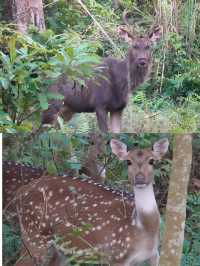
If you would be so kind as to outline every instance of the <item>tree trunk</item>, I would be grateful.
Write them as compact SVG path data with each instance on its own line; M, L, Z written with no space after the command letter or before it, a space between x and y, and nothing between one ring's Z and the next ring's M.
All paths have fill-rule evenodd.
M29 24L30 25L31 24L37 27L40 31L45 30L45 24L43 8L43 4L42 0L8 0L6 3L5 11L9 19L13 20L17 25L19 30L22 32L26 32Z
M179 266L181 262L183 242L184 238L184 229L185 225L186 209L187 191L190 174L192 159L192 135L188 134L179 135L175 135L175 145L173 155L172 172L170 180L167 205L166 210L166 223L164 237L162 245L161 255L160 266L170 266L174 265Z

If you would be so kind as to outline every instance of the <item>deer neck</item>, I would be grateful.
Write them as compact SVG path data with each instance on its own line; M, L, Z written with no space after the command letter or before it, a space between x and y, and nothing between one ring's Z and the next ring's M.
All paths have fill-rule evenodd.
M150 219L151 221L155 219L155 221L156 223L159 219L159 214L157 205L153 189L153 187L152 183L143 188L140 188L134 187L135 199L135 209L133 213L132 222L133 225L136 225L135 224L142 227L148 224Z
M127 62L127 70L128 88L129 92L131 92L137 87L140 85L148 78L150 67L148 66L144 68L138 68L137 66L132 59L128 57Z

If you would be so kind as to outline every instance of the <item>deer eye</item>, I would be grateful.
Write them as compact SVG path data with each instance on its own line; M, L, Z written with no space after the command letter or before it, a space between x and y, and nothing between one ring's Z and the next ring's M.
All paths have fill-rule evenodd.
M127 160L127 165L131 165L132 164L131 160Z
M151 165L154 165L155 160L152 158L151 158L148 163Z
M134 50L135 49L139 49L139 45L133 45Z

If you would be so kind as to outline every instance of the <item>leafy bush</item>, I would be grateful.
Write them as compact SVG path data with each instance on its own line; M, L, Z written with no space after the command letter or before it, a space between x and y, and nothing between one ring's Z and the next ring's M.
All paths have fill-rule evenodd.
M150 84L144 88L148 96L153 93L160 94L164 96L169 98L175 103L181 102L182 98L188 97L192 94L199 93L200 79L199 73L200 71L200 53L195 52L198 45L195 41L193 45L194 47L194 57L187 53L187 47L183 36L174 32L170 32L155 50L155 61L157 62L156 66L157 68Z
M9 225L5 224L3 224L3 252L4 266L9 266L14 265L14 262L19 254L21 244L21 240L19 234L14 232Z
M65 73L71 78L79 82L83 82L81 77L91 77L94 71L92 68L93 65L99 63L99 58L94 54L97 48L97 44L90 44L86 42L81 42L80 37L76 34L69 34L65 33L60 35L54 35L51 30L41 33L37 33L33 28L30 35L23 35L16 31L11 27L1 25L0 38L0 45L4 47L0 54L0 78L1 98L0 105L0 127L1 131L12 132L15 130L24 131L31 131L33 127L32 121L36 121L39 125L41 111L47 109L49 100L54 99L63 99L63 96L57 93L48 92L48 86L52 84L59 75ZM31 123L29 119L31 117Z
M187 215L185 231L185 237L183 249L182 266L196 266L200 265L200 240L199 236L200 228L200 224L199 220L200 214L200 207L199 209L200 203L200 193L191 193L188 195L187 208Z
M47 167L48 172L51 174L63 174L66 170L78 171L82 165L81 161L85 156L90 144L88 139L88 135L78 134L66 135L58 133L52 134L44 133L40 135L34 140L28 141L26 134L18 134L10 136L10 134L4 134L4 159L8 158L13 160L40 166ZM199 265L199 252L200 248L199 235L200 226L199 219L200 211L199 207L200 201L200 193L190 192L187 202L187 215L185 231L185 238L183 251L182 266L195 266ZM126 162L119 161L112 153L109 145L107 145L105 152L101 158L102 162L106 162L107 166L106 176L107 175L106 183L113 187L130 189L127 178L127 167ZM155 191L161 214L165 210L168 187L168 183L171 167L170 155L172 151L172 145L170 145L169 157L155 164L155 180L156 182ZM119 135L117 138L126 143L129 149L136 147L147 148L155 141L163 137L168 137L171 143L171 136L168 134L149 134L145 133L141 134L124 134ZM196 136L194 147L195 154L199 155L199 136ZM196 168L196 172L192 171L198 176L198 169L199 165L196 156L194 156L194 167ZM67 246L67 242L64 246L58 241L57 244L64 248L67 255L70 250ZM106 143L108 143L113 136L112 134L104 136ZM6 232L6 238L10 239ZM15 234L9 231L11 235Z
M76 1L67 1L63 0L57 1L47 0L46 2L45 0L46 6L46 10L45 8L46 15L47 21L46 19L47 25L47 27L54 31L57 34L62 33L66 31L73 30L80 32L84 31L87 26L91 23L91 18L89 17L81 10Z
M41 111L47 108L49 99L62 96L49 93L48 88L61 73L65 72L72 78L77 79L81 82L81 74L86 75L91 71L91 66L98 61L95 55L105 56L110 55L120 57L128 47L120 40L116 29L122 23L122 11L127 8L131 13L131 20L140 33L144 33L152 24L154 20L155 7L148 2L144 3L140 1L120 1L121 5L118 10L114 10L113 1L95 0L84 1L85 6L108 34L113 41L112 44L83 7L75 1L58 1L46 0L44 7L48 30L40 34L32 27L28 36L23 36L19 33L15 32L11 26L1 25L0 42L2 49L0 56L1 66L0 85L2 89L2 97L0 109L0 129L7 132L24 131L31 131L33 127L32 120L37 128L39 124ZM151 130L170 130L176 128L182 132L197 130L198 126L196 115L199 112L197 106L199 102L195 95L199 95L200 79L199 75L200 69L200 54L199 50L200 38L199 18L200 6L196 1L186 1L180 5L180 9L176 18L181 26L176 29L169 17L169 11L172 5L164 0L160 16L164 16L165 21L160 21L166 28L165 39L154 49L155 67L151 81L141 86L147 101L153 101L155 113L150 112L150 116L158 118L160 126L156 126ZM138 115L137 120L151 128L156 120L141 121L141 117L149 116L143 108L132 106L124 117L132 116L133 108ZM81 116L79 117L85 121L82 125L87 130L89 124L96 125L88 120L94 115ZM79 118L70 124L76 128L79 123ZM135 127L131 127L128 132L138 131L137 122ZM61 125L64 130L70 130L60 119ZM171 119L167 119L170 112L174 117L172 126ZM188 127L188 122L192 117L192 123ZM163 109L167 110L163 116ZM163 126L162 119L166 120ZM189 98L193 100L188 103ZM189 111L188 115L184 110ZM157 116L157 112L162 115Z
M200 125L199 110L200 112L200 100L199 95L195 94L191 95L187 97L182 97L182 103L176 104L168 97L161 97L157 94L147 97L143 91L138 91L133 97L131 102L128 105L127 109L125 109L124 114L122 126L123 130L127 132L143 132L141 131L150 132L174 132L178 133L189 132L193 132L197 131Z

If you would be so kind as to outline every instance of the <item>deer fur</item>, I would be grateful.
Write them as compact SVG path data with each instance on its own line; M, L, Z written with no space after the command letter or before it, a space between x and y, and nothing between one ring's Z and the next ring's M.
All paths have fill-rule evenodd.
M15 197L16 193L17 190L22 186L27 184L33 180L36 179L40 178L45 172L45 170L41 168L36 168L30 165L26 165L12 161L5 161L7 160L3 161L3 168L2 166L3 172L3 207L6 207L9 202Z
M148 36L144 37L134 37L125 27L119 27L118 31L121 37L131 44L125 59L118 59L110 57L104 59L102 64L96 67L97 70L101 69L101 75L97 73L93 79L85 79L85 88L76 82L71 80L64 74L60 77L56 83L49 88L49 91L58 92L64 96L64 101L56 100L51 101L48 110L44 111L42 115L42 124L55 123L59 114L67 121L72 117L74 113L91 112L95 112L100 130L104 132L108 131L109 127L112 132L120 132L121 128L121 118L123 109L125 108L128 102L129 96L138 86L144 82L148 75L151 68L151 61L152 57L151 52L151 46L161 38L161 31L157 29ZM108 113L110 113L110 122L108 122Z
M114 139L110 142L112 151L120 160L128 161L128 171L129 179L133 187L135 198L132 194L114 190L111 188L95 182L91 179L83 179L67 177L44 177L25 186L20 189L17 194L18 198L17 206L21 229L22 238L26 246L37 265L41 266L48 251L48 243L54 239L54 236L62 236L62 241L70 241L69 246L76 247L82 258L88 249L99 255L102 263L117 266L128 266L140 264L146 260L149 260L151 266L158 266L159 257L158 253L159 233L159 223L160 217L153 190L153 169L152 160L159 160L168 151L168 139L163 139L155 143L152 150L148 149L142 150L137 149L128 151L126 145L118 140ZM81 238L71 232L78 229L82 231ZM29 259L29 266L34 265L30 255L26 254ZM22 260L15 265L20 266L24 265ZM87 224L91 224L88 228L82 229Z

